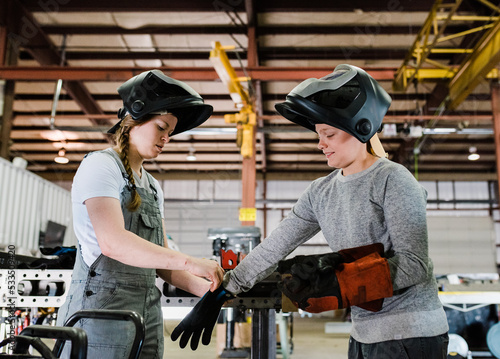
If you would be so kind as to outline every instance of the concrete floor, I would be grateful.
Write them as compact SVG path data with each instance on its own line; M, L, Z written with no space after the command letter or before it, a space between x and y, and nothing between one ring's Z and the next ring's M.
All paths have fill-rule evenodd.
M303 317L302 319L298 313L294 313L293 336L293 353L289 355L289 359L305 359L320 358L343 359L347 358L348 339L349 335L342 329L340 333L330 334L325 333L325 324L335 320L333 317L323 316ZM211 343L207 346L201 345L196 351L192 351L189 347L181 350L178 346L178 342L172 342L169 336L171 332L179 322L175 320L165 321L165 344L164 359L180 359L218 358L216 347L217 339L214 332ZM278 354L276 358L283 358L282 354Z

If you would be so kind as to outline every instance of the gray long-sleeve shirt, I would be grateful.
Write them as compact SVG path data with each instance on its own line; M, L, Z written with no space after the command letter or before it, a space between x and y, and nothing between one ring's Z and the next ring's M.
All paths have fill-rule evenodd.
M362 172L344 177L339 169L329 175L315 180L300 197L291 212L267 238L260 244L232 271L227 273L224 282L225 288L235 294L247 290L274 271L278 262L321 230L333 252L378 242L382 243L388 260L395 296L385 299L383 309L376 313L352 306L352 336L360 342L371 343L389 340L440 335L448 331L447 319L437 294L437 284L433 275L433 266L428 254L428 242L426 218L426 192L405 167L385 159L379 159L376 163Z

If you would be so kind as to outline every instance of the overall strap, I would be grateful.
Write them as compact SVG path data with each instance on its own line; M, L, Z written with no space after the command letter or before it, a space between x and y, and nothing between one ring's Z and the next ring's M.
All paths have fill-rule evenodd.
M155 183L154 179L150 173L145 170L143 170L145 175L147 176L148 183L156 201L158 200L158 191L155 185L153 184Z

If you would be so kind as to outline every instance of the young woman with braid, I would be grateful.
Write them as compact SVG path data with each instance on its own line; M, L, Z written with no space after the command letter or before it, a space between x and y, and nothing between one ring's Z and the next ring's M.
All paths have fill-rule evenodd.
M118 90L124 105L119 112L120 121L108 131L116 143L114 147L88 154L82 162L74 178L72 189L74 228L79 243L71 286L66 301L59 311L58 325L62 325L75 312L84 309L115 309L136 311L144 317L147 332L140 358L163 358L163 319L160 302L161 293L155 284L156 275L179 288L200 295L219 286L224 273L215 261L194 258L168 248L163 217L163 194L160 184L143 167L143 162L157 157L169 141L170 137L198 126L210 117L212 110L194 90L182 82L167 77L160 70L151 70L136 76L121 85ZM123 358L128 357L134 333L130 323L86 320L78 324L88 333L88 358ZM63 354L68 357L69 349L67 345Z

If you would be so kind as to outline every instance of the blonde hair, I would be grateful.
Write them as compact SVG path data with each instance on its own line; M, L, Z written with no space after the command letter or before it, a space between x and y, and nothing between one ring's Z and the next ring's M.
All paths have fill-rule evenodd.
M368 153L372 155L377 156L369 140L367 143L366 141L366 149Z
M147 115L139 120L134 120L130 114L127 114L121 123L119 129L114 134L112 138L117 146L118 147L119 155L128 176L129 182L132 188L132 196L130 201L127 205L127 209L133 212L137 210L141 204L141 198L137 191L135 180L132 169L129 162L129 147L130 133L131 129L146 122L154 116Z

